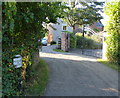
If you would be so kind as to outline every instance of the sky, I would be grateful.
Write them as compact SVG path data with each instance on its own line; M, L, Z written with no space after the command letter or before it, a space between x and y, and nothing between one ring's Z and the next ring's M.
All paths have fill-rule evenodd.
M91 1L92 2L96 1L99 2L120 2L120 0L85 0L89 2ZM102 24L105 25L109 18L106 14L105 16L105 13L101 13L100 11L100 13L103 17L103 19L101 19ZM85 1L83 0L75 0L79 2L80 1ZM70 0L70 1L71 1L72 0Z
M107 21L109 18L108 16L103 13L100 14L103 16L103 19L101 19L102 24L105 25Z
M101 19L102 24L105 25L107 20L109 19L107 15L104 14L104 12L102 13L103 12L99 12L103 17L103 19ZM99 2L105 2L105 0L96 0ZM80 3L78 6L75 7L81 7ZM80 0L76 0L78 1ZM104 6L103 7L104 9Z

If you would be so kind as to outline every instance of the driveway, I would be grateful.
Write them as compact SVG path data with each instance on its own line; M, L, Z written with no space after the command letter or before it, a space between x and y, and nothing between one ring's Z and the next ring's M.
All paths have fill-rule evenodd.
M118 96L118 72L101 64L96 61L96 58L93 57L80 55L76 53L69 53L55 52L51 50L56 47L54 46L45 46L43 47L42 48L42 52L40 52L41 58L42 58L47 62L49 66L49 70L50 74L48 83L46 89L45 94L43 95L48 96Z

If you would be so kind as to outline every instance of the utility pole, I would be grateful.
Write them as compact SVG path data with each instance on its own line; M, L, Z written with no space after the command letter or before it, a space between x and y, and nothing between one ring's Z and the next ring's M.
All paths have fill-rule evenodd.
M82 29L83 33L82 31L82 54L84 54L84 25L83 23Z

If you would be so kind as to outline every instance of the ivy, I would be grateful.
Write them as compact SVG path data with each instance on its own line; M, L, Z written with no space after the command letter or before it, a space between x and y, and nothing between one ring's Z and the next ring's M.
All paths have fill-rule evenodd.
M2 65L3 71L2 69L3 74L2 78L3 82L2 81L3 92L2 90L3 96L13 96L17 95L18 96L23 93L22 92L19 87L20 79L23 79L24 82L31 77L30 76L31 71L30 69L33 63L32 57L34 52L38 51L38 46L42 45L38 41L38 39L40 39L44 36L46 31L47 31L43 26L43 22L48 23L53 22L55 24L58 17L62 17L60 13L60 12L64 12L62 10L62 6L60 2L45 2L47 3L39 2L3 2L2 5L2 25L3 39L3 52L2 59L3 63ZM20 68L16 69L13 64L13 57L18 54L20 54L22 57L23 64L22 68Z
M109 21L108 19L107 23L105 27L105 29L108 33L108 36L106 41L107 43L108 48L107 46L107 52L106 54L108 59L112 62L120 64L120 16L119 18L120 14L120 6L119 8L120 2L108 2L105 7L104 10L105 10L105 14L109 16Z

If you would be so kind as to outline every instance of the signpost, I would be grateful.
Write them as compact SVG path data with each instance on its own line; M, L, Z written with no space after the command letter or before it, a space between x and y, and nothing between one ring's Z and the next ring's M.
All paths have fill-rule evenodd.
M20 92L22 92L22 86L23 82L21 76L21 69L20 69L22 66L22 56L20 55L15 55L13 58L13 63L15 67L16 68L20 68L15 70L16 71L16 75L19 77L18 80L18 86L17 87ZM18 73L17 70L20 70Z
M13 63L15 66L15 68L19 68L22 67L22 56L20 55L15 55L13 59Z
M84 25L83 23L83 27L82 30L83 28L82 39L82 54L84 54Z
M58 49L61 49L61 38L59 36L58 41Z

